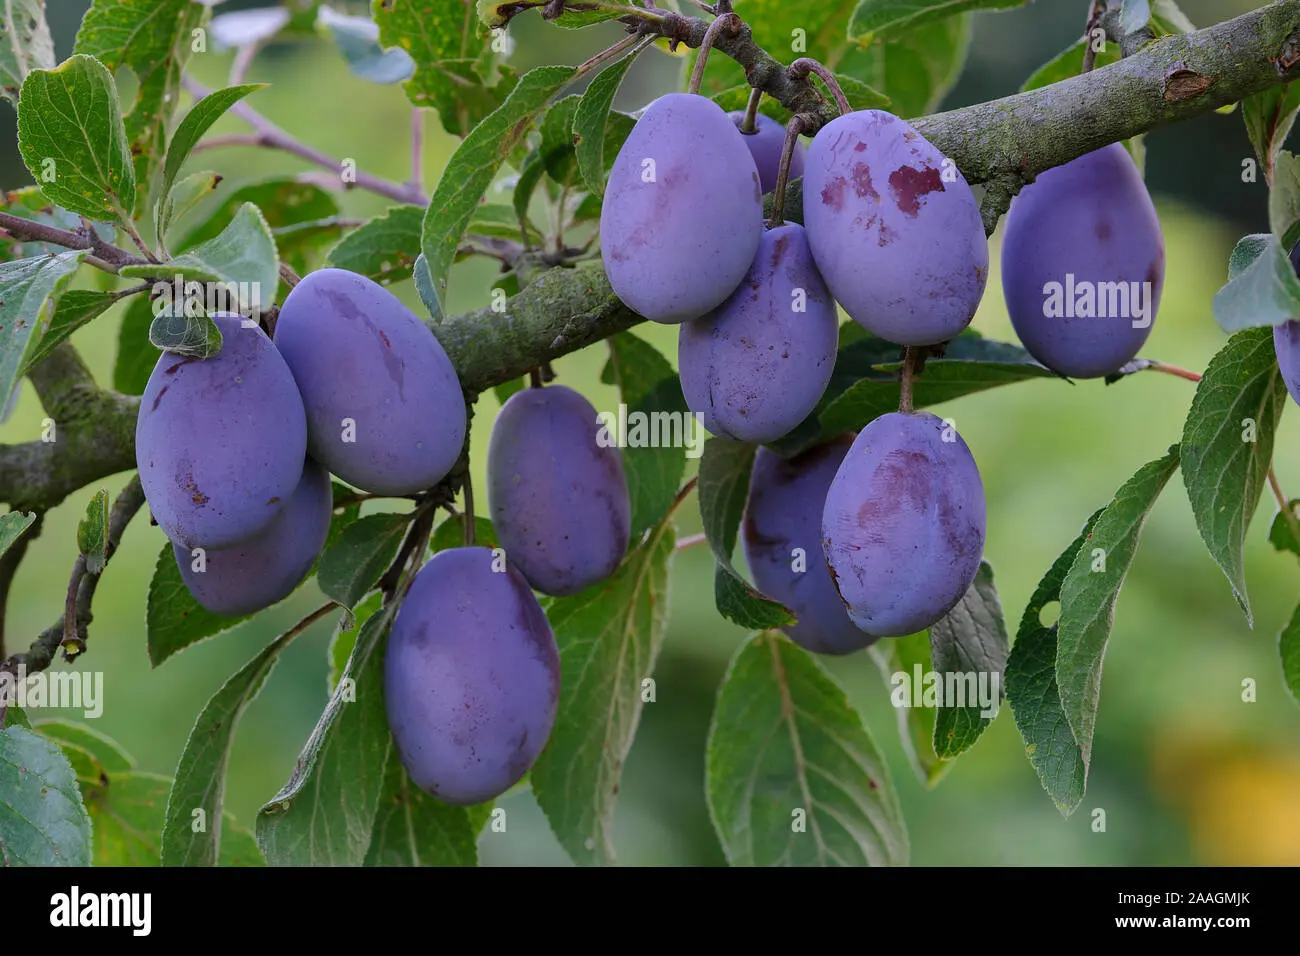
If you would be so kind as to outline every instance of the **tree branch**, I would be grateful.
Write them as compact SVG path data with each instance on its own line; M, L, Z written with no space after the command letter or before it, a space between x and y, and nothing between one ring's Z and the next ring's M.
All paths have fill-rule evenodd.
M27 242L42 242L60 246L69 249L83 249L91 251L95 258L113 267L112 272L127 264L144 264L146 260L102 240L91 229L88 235L58 228L0 211L0 230L15 240Z

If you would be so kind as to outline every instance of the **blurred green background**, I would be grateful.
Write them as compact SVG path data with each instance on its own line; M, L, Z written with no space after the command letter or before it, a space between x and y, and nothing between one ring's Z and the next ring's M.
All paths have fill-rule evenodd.
M1203 550L1178 477L1155 508L1119 604L1107 662L1087 797L1070 820L1061 819L1026 759L1009 708L932 792L920 786L904 756L885 685L866 654L824 662L846 688L889 760L908 824L914 864L1300 864L1300 712L1282 684L1276 637L1300 595L1298 568L1265 541L1276 506L1266 494L1251 529L1246 562L1257 626L1249 629L1223 576ZM934 411L955 419L981 466L988 499L987 549L1011 629L1042 574L1090 515L1138 468L1178 440L1193 384L1148 372L1113 386L1036 381L972 397ZM621 789L615 841L621 864L721 864L702 796L704 744L716 685L744 634L713 611L709 551L680 551L673 569L670 631L657 670L657 701L646 705ZM198 710L221 683L270 639L321 601L314 583L256 620L151 669L145 652L144 599L163 534L141 518L132 525L98 592L89 653L77 666L105 672L106 703L96 728L118 739L145 770L171 775ZM1266 185L1241 183L1240 163L1251 154L1239 116L1211 116L1148 136L1148 177L1166 233L1168 269L1162 309L1144 356L1201 370L1226 339L1210 314L1236 236L1266 228ZM255 63L248 78L273 84L251 100L259 110L312 145L388 179L407 177L408 106L400 87L370 85L352 77L327 40L271 47ZM319 624L292 646L241 724L230 768L226 805L245 826L284 782L326 701L328 624ZM1087 4L1043 0L1021 10L977 17L975 40L961 82L944 104L951 107L1011 93L1032 70L1078 37ZM98 484L74 495L48 517L15 582L5 624L11 653L57 617L75 553L75 523ZM484 864L563 864L568 862L529 793L504 797L509 827L480 839ZM617 27L561 32L531 14L516 20L514 66L579 61L609 43ZM239 148L208 152L190 167L216 169L228 177L221 190L268 175L306 171L288 155ZM633 70L617 105L631 110L680 83L680 60L654 51ZM617 393L598 382L602 348L556 362L560 379L584 391L599 409L617 408ZM110 381L120 315L112 312L73 338L101 382ZM1290 408L1281 425L1276 466L1284 490L1300 497L1300 414ZM453 311L485 304L495 268L471 262L454 271L449 296ZM992 276L974 327L987 336L1015 341L1001 297L995 235ZM26 383L14 413L0 428L5 443L37 439L43 411ZM85 0L58 0L48 5L60 58L69 52ZM1241 0L1182 0L1197 25L1206 25L1259 5ZM481 488L487 433L498 406L487 394L474 420L474 473ZM8 128L0 170L8 189L30 181L15 153L12 109L1 108ZM212 51L193 57L192 72L209 87L223 85L232 55ZM424 175L432 184L455 143L431 120ZM380 213L386 202L352 191L340 197L347 216ZM675 360L675 330L641 326L638 333ZM682 535L700 530L694 505L679 512ZM1246 677L1258 683L1258 702L1241 701ZM1106 810L1107 832L1091 831L1095 808ZM226 118L215 132L243 132L240 121ZM408 282L393 289L420 309ZM226 3L217 12L264 4ZM114 495L127 477L104 482Z

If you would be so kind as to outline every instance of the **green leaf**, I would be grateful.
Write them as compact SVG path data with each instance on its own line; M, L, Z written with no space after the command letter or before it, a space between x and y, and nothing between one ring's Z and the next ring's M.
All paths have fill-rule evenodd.
M1119 24L1121 32L1126 36L1135 33L1148 25L1151 17L1151 12L1148 0L1122 0Z
M439 551L463 546L463 534L464 526L462 518L452 517L440 524L431 537L429 551L434 554ZM500 547L496 533L489 519L475 516L475 546L494 548Z
M328 253L327 264L332 267L346 269L385 285L410 278L415 258L419 254L425 209L414 206L397 206L349 233Z
M531 771L532 791L561 844L577 864L613 864L613 821L622 769L633 742L643 705L642 682L651 676L666 630L669 567L676 543L670 522L663 522L650 535L644 544L632 551L613 577L572 597L547 600L544 606L558 643L563 675L560 700L550 739Z
M1293 697L1300 703L1300 607L1297 607L1289 621L1279 634L1279 649L1285 682Z
M948 674L954 674L964 683L955 690L965 696L966 706L956 706L954 701L943 700L935 715L933 746L937 758L950 761L970 749L996 716L1003 690L1009 642L1002 610L994 584L992 568L987 562L982 562L975 580L961 600L947 615L930 628L929 637L934 673L944 679L944 689L948 687ZM985 680L995 699L990 702L991 715L976 695L982 692Z
M97 784L107 775L129 772L136 764L117 741L85 724L59 719L38 720L31 728L59 745L67 756L79 780L84 784Z
M1287 253L1275 235L1251 235L1239 240L1231 256L1229 266L1229 280L1214 296L1213 309L1216 320L1225 331L1232 333L1247 329L1276 325L1300 314L1300 285Z
M218 863L226 775L236 727L245 709L258 694L278 660L281 651L296 635L286 634L273 641L224 684L208 702L198 717L189 735L167 798L164 826L161 831L161 861L163 866L212 866Z
M57 744L29 729L12 725L0 732L0 866L88 866L91 862L91 821L83 801L72 766Z
M141 296L133 300L124 313L120 332L113 376L113 389L128 395L141 395L162 352L149 341L149 333L154 316L152 304L148 297Z
M186 177L174 184L165 199L160 202L158 209L158 223L159 235L165 239L173 224L181 220L198 206L216 190L223 178L220 174L210 171L202 171Z
M1261 164L1266 180L1271 178L1275 157L1289 135L1300 107L1300 83L1291 83L1280 86L1275 86L1245 98L1242 102L1242 115L1250 139Z
M445 804L424 793L411 781L394 748L388 758L372 834L364 865L369 866L476 866L478 861L476 815L473 809Z
M474 0L372 0L371 11L379 29L378 40L383 48L401 47L414 60L415 72L403 86L409 100L417 106L436 108L443 127L451 134L465 137L506 100L514 85L515 74L507 68L497 67L492 50L488 46L488 32L475 15ZM501 73L494 87L484 81L483 73Z
M123 66L130 67L139 81L136 97L124 120L130 156L134 156L135 212L145 210L151 186L155 182L164 162L167 132L181 96L181 70L193 50L193 31L206 21L208 7L188 0L95 0L83 19L76 40L75 53L95 56L111 71L116 72Z
M0 403L7 401L17 384L23 369L30 364L29 360L56 310L59 298L87 253L82 249L53 255L0 263Z
M36 520L36 512L25 513L18 511L11 511L0 516L0 557L8 550Z
M1296 520L1300 520L1300 499L1292 499L1287 504L1285 511L1280 510L1274 519L1269 532L1269 542L1279 551L1287 551L1300 555L1300 541L1295 532L1291 521L1288 521L1287 512ZM4 550L0 548L0 554Z
M1088 521L1080 535L1057 559L1037 587L1024 612L1006 667L1006 695L1026 747L1026 754L1045 788L1060 812L1068 818L1081 802L1085 791L1087 767L1062 707L1056 676L1058 624L1047 626L1042 623L1042 610L1060 601L1063 583L1102 511L1098 511Z
M867 46L851 48L833 67L836 73L855 77L890 98L892 112L903 118L915 117L935 111L956 82L964 66L972 35L972 20L970 14L963 14L921 26L885 40L877 39Z
M214 614L201 607L186 588L177 563L172 544L168 542L162 547L149 588L146 610L147 644L151 665L157 667L172 655L200 641L235 627L252 616L228 617Z
M587 188L594 195L603 197L606 171L605 155L606 127L615 97L623 80L636 57L629 55L604 70L591 82L581 99L573 119L573 135L578 165Z
M1114 618L1114 610L1126 575L1134 558L1143 527L1152 507L1179 464L1179 450L1175 445L1165 457L1147 464L1119 489L1113 501L1099 514L1062 583L1060 591L1060 618L1057 630L1056 679L1062 709L1079 746L1085 768L1090 764L1103 661Z
M367 620L382 609L383 594L374 592L368 596L353 610L342 615L337 625L329 647L330 672L328 682L328 692L332 695L344 673L358 637Z
M63 293L56 301L43 335L29 349L28 354L18 372L19 378L77 330L108 310L121 296L117 293L74 289Z
M669 413L670 417L662 420L691 421L694 434L674 436L670 444L655 448L629 439L637 438L636 433L619 425L616 436L627 445L621 451L632 507L631 541L636 541L668 512L680 486L686 465L686 441L703 441L705 431L691 418L677 375L666 359L652 346L628 331L609 338L610 357L602 379L619 387L630 424L656 421L651 415ZM640 434L646 443L649 439L644 427Z
M275 242L266 219L257 206L247 201L227 226L216 236L158 265L148 264L124 266L118 274L129 277L165 275L169 278L179 275L185 279L221 284L227 304L223 310L248 313L264 311L273 303L279 279L279 260ZM215 296L215 290L209 287L206 296Z
M19 99L19 90L26 75L33 69L52 69L56 64L54 46L44 12L45 0L9 0L0 13L0 96L17 106Z
M884 758L843 691L813 657L777 633L769 631L750 638L734 655L720 689L708 737L706 764L706 797L710 813L729 863L734 866L853 866L906 865L909 838Z
M922 785L929 789L933 788L954 765L953 761L941 759L934 751L934 732L937 708L912 706L911 686L932 671L930 640L927 631L902 638L878 641L868 647L868 654L876 663L887 686L892 688L891 699L895 706L901 741L909 762ZM901 706L898 696L906 694Z
M1246 533L1260 498L1272 458L1275 431L1288 397L1275 357L1272 330L1265 328L1240 332L1211 360L1197 389L1184 426L1182 442L1183 477L1198 530L1212 557L1224 572L1249 623L1254 624L1245 583L1243 555Z
M1080 40L1034 72L1021 87L1022 92L1033 90L1080 75L1086 44L1086 40ZM1095 68L1106 66L1120 60L1119 44L1106 43L1095 55Z
M514 394L527 386L527 379L519 378L503 383L499 384L493 387L493 392L501 406Z
M86 560L86 569L91 574L97 575L101 573L107 560L109 521L109 493L107 489L99 489L89 502L84 516L79 523L77 529L77 540L79 551Z
M340 14L327 5L319 7L317 25L329 33L353 74L362 79L379 84L392 84L409 79L415 71L415 64L408 53L399 47L385 51L379 45L379 29L375 22L368 18Z
M100 61L77 54L52 70L32 70L23 83L18 111L19 148L28 169L49 200L88 218L130 222L136 180L112 76Z
M386 767L393 749L383 699L383 660L386 634L396 608L395 603L366 620L341 681L301 753L292 776L279 793L259 811L256 828L258 841L270 865L355 866L364 863L380 804Z
M215 238L227 229L245 205L250 203L258 208L269 227L274 230L297 224L326 220L339 215L340 210L333 196L321 187L289 178L272 178L244 185L226 197L217 209L199 226L187 234L176 246L178 251L185 251Z
M748 492L756 446L711 437L706 441L700 464L697 490L703 527L715 557L715 603L720 614L741 626L760 629L793 623L794 617L786 607L765 597L741 578L731 562Z
M562 66L537 67L521 78L504 103L470 132L449 160L429 204L423 224L422 247L437 298L435 320L441 317L448 273L474 210L508 155L528 131L539 113L555 93L575 75L575 68Z
M1269 194L1269 215L1271 232L1280 241L1284 251L1293 248L1300 237L1300 162L1295 155L1282 150L1276 158L1273 178Z
M348 525L336 543L322 554L317 571L317 581L324 594L346 608L352 609L362 597L373 588L396 556L411 520L411 514L385 514L368 515Z
M163 828L167 796L173 782L168 778L151 773L131 772L114 775L96 785L86 788L86 802L94 827L94 864L98 866L160 866L160 833ZM223 828L226 836L219 866L259 866L265 864L250 835L236 826L227 814Z
M1197 29L1176 4L1176 0L1151 0L1152 14L1152 23L1162 35L1193 32Z
M245 84L214 91L194 104L176 128L167 149L159 202L158 231L159 235L164 233L162 211L180 172L191 151L213 124L237 102L252 92L265 88L268 84Z
M149 343L158 349L183 356L201 359L212 357L220 352L224 340L221 331L207 315L192 316L162 312L153 318L148 333Z
M1029 0L861 0L850 19L848 33L850 40L864 42L876 37L892 37L910 32L923 25L946 19L972 10L1003 10L1024 5Z

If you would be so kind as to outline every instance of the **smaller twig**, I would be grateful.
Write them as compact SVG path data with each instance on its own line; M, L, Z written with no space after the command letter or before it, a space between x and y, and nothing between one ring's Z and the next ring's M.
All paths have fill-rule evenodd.
M639 45L644 48L645 44L644 38L639 35L634 34L626 37L582 63L577 69L574 75L575 79L582 76L609 61L618 58L624 53Z
M808 121L804 114L796 114L788 123L782 154L779 162L777 181L775 185L771 220L770 224L773 229L784 225L784 207L789 178L790 165L799 137L808 126Z
M707 542L707 535L703 533L698 534L686 537L679 540L676 545L677 550L684 550Z
M378 587L384 594L384 603L388 605L395 593L407 565L421 538L432 525L437 510L426 502L418 506L413 513L413 518L397 555L392 563L379 580Z
M543 388L542 370L540 366L529 370L530 387L536 389Z
M806 79L810 73L814 73L822 79L833 96L841 115L846 115L854 111L833 72L815 59L804 57L794 61L787 70L787 74L793 79L800 80Z
M695 489L698 483L698 475L687 481L678 491L665 514L665 518L671 516L677 509Z
M279 264L279 274L281 279L291 291L301 280L297 273L286 263L281 261Z
M144 241L134 224L128 220L120 222L122 227L137 248L148 262L156 264L160 262L153 252Z
M227 85L231 87L241 85L254 59L261 50L261 43L251 43L238 48L231 66Z
M759 87L755 87L751 91L742 123L740 127L740 133L749 135L758 132L756 127L758 110L764 91Z
M699 94L709 54L719 34L724 30L734 35L738 34L743 27L743 23L737 15L728 12L717 17L710 25L696 54L696 59L687 91L692 94Z
M1195 382L1201 381L1203 376L1197 372L1176 366L1152 360L1148 367L1152 370L1160 372Z
M1105 0L1092 0L1085 28L1085 34L1084 38L1085 46L1081 69L1081 73L1089 73L1095 66L1097 52L1093 46L1093 33L1100 25L1105 8Z
M463 546L468 547L474 547L476 542L475 527L475 518L472 479L467 467L462 487L464 502L462 514L463 528Z
M901 385L899 411L905 414L912 414L914 410L913 389L915 379L919 373L924 360L924 348L906 347L903 366L901 373Z
M76 604L82 579L88 570L85 554L78 556L73 568L66 591L64 615L63 636L59 644L66 651L77 643L77 637ZM73 651L74 656L80 651Z

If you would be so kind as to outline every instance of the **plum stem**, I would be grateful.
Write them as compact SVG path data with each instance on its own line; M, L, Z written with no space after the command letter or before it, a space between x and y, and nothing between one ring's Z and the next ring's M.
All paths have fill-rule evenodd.
M750 135L757 132L756 124L757 112L764 92L760 87L755 87L751 91L742 123L739 129L742 134Z
M537 367L529 370L530 388L539 389L544 386L541 367Z
M733 35L738 34L743 25L739 17L732 13L726 13L716 18L710 25L698 50L687 92L699 95L709 54L718 35L725 30Z
M471 476L467 468L462 488L464 500L462 515L463 527L463 543L465 547L475 547L475 521L473 491Z
M832 94L841 115L846 115L854 111L834 74L831 70L815 59L804 57L794 61L786 71L791 78L798 80L806 79L809 73L814 73L822 79Z
M611 46L599 52L578 66L573 78L576 79L588 73L611 60L616 59L625 52L632 49L640 44L643 48L647 45L644 38L635 34L624 38ZM652 37L650 42L654 42Z
M1161 372L1191 381L1198 382L1202 380L1202 375L1194 371L1161 362L1152 360L1148 367L1152 370Z
M901 374L901 382L899 412L906 414L912 414L914 410L913 391L914 381L920 371L921 364L923 360L924 350L916 347L906 347L903 366Z
M800 135L807 127L807 120L804 114L796 114L788 124L782 153L778 168L778 175L775 187L770 228L777 228L784 224L784 206L789 177L789 170L793 154Z
M1093 34L1100 26L1106 5L1104 0L1091 0L1088 17L1086 22L1084 40L1085 47L1081 69L1081 73L1087 74L1095 67L1097 51L1094 47Z

